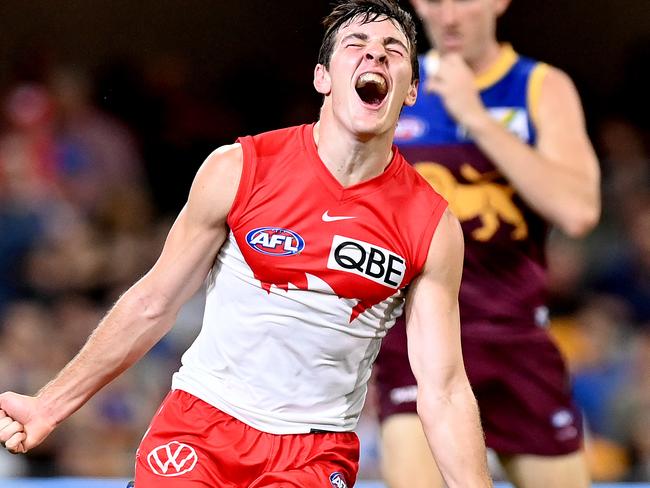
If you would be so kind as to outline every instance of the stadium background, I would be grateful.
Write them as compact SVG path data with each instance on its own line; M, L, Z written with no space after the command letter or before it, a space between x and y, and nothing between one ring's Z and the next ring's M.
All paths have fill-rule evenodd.
M0 389L34 393L75 353L111 302L153 263L174 214L180 209L196 168L212 149L245 134L315 120L320 102L310 83L321 35L319 20L329 9L329 1L277 1L220 2L207 0L29 1L6 0L0 3L0 320ZM571 365L576 394L586 418L590 464L595 478L601 481L650 481L650 165L649 161L650 3L646 0L514 0L499 30L521 52L562 67L575 79L584 103L589 129L603 168L604 215L598 229L585 241L572 241L554 233L549 250L553 330ZM0 454L0 486L14 487L2 477L129 477L134 450L178 363L179 354L193 338L200 320L201 299L199 295L183 310L176 328L139 365L102 392L27 457ZM377 480L377 434L371 398L359 428L363 446L362 477ZM420 50L427 49L426 39L420 37Z

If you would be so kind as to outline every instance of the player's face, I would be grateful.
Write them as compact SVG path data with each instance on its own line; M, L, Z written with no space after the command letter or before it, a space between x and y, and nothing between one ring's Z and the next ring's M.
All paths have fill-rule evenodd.
M326 96L324 108L332 111L334 118L358 135L374 135L384 133L394 129L402 107L406 104L411 105L415 102L417 83L412 81L411 54L407 37L393 21L387 19L363 24L355 21L339 30L328 69L321 65L316 66L314 83L318 91Z
M411 0L423 23L429 37L441 54L452 52L460 53L467 62L476 63L481 62L481 57L488 51L488 47L496 43L496 19L506 10L510 0Z

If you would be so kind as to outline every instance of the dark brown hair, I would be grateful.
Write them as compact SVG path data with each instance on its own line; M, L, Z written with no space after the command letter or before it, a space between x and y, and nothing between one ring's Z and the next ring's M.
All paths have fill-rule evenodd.
M419 78L419 67L416 46L416 28L411 15L400 7L396 1L390 0L343 0L336 4L330 14L322 20L325 28L325 32L318 56L318 63L328 68L334 47L336 35L340 29L359 17L362 24L389 19L396 22L408 39L412 69L412 81Z

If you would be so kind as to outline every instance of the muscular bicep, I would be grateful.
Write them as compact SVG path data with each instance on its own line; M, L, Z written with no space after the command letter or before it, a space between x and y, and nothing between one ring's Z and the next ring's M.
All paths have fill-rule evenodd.
M450 388L456 378L464 377L460 340L458 296L464 251L463 237L459 222L447 209L433 237L424 270L411 286L407 299L406 315L409 357L412 369L420 387L427 385L438 390Z
M233 203L240 180L242 164L242 153L239 144L218 149L209 156L199 170L192 184L187 202L179 214L168 235L163 250L155 265L143 279L142 286L146 286L148 293L159 297L173 308L178 307L192 295L204 281L227 234L226 220Z

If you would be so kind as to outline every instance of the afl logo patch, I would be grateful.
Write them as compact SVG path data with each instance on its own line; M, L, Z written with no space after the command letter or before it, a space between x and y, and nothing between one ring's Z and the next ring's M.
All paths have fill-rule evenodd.
M394 136L395 140L407 141L421 137L426 132L427 126L426 122L420 118L412 116L404 116L399 119Z
M249 231L246 236L246 241L250 247L256 251L267 255L278 256L288 256L300 253L305 248L305 241L300 235L293 231L288 229L273 227L261 227Z
M347 485L348 486L342 473L338 472L334 472L329 477L332 487L337 488L347 488Z

